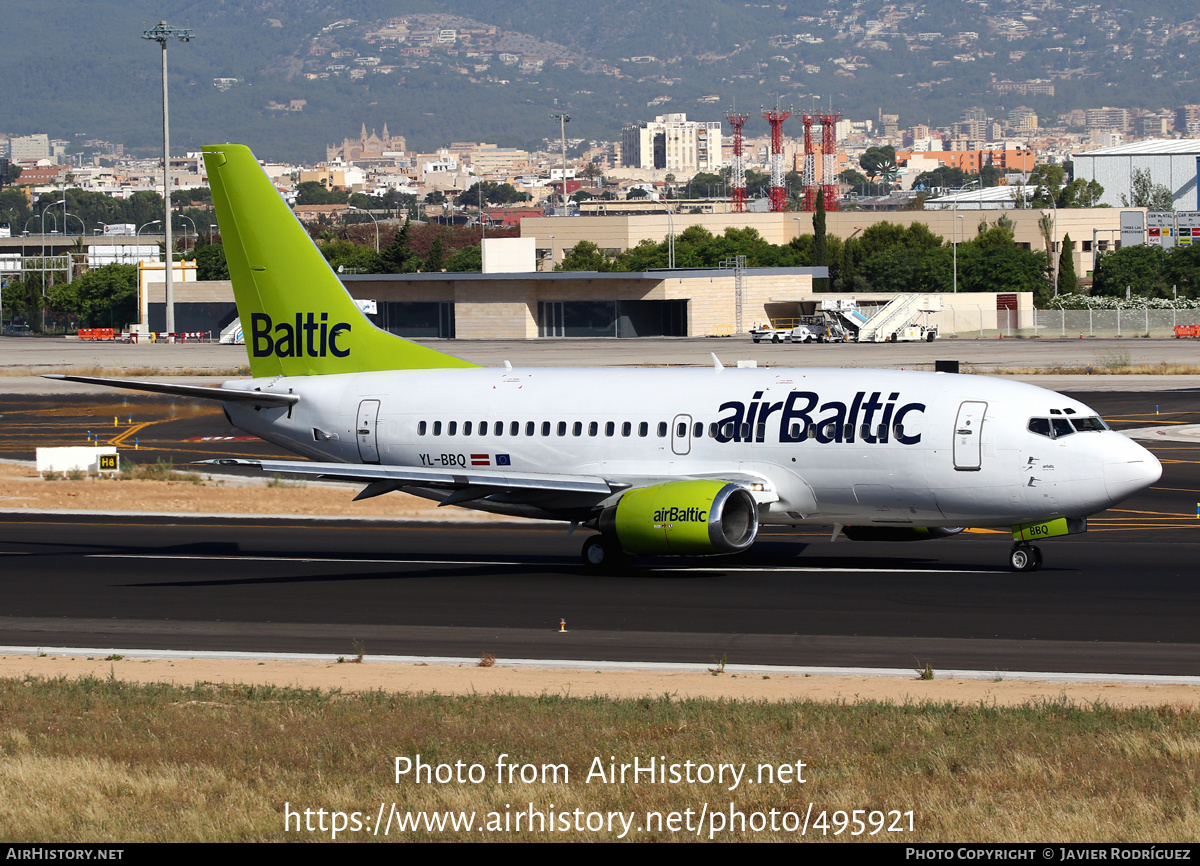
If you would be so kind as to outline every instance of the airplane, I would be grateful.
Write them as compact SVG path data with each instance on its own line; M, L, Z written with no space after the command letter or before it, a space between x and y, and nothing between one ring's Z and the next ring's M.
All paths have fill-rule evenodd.
M1043 558L1035 541L1086 531L1086 517L1107 509L1160 479L1162 466L1148 450L1112 429L1085 404L1037 386L979 376L909 371L725 368L713 354L711 367L657 369L485 368L379 329L362 313L246 146L227 144L202 148L239 314L243 322L252 378L209 387L66 375L51 377L220 401L230 423L307 460L218 460L206 462L364 485L356 500L402 490L436 501L496 513L562 521L596 531L582 545L582 561L591 570L620 571L639 555L711 556L747 551L764 525L825 526L852 540L946 539L968 528L999 528L1012 532L1009 566L1015 571L1037 571Z

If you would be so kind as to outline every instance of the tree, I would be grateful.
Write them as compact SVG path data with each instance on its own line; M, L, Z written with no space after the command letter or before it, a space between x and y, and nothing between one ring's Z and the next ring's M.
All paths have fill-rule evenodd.
M628 191L626 195L626 200L649 198L649 194L645 189L639 188L635 188Z
M1174 211L1174 201L1173 194L1165 185L1153 183L1150 169L1138 169L1134 168L1132 173L1131 184L1131 199L1122 194L1121 199L1123 207L1144 207L1151 211Z
M608 271L612 269L611 260L603 254L598 245L589 241L580 241L574 248L567 252L562 261L555 269L559 271Z
M384 273L413 273L420 269L420 257L410 248L412 229L410 220L406 220L401 229L397 231L388 245L381 250L379 255Z
M22 167L14 163L10 163L3 175L0 175L0 188L8 185L12 185L16 183L23 171Z
M1119 297L1124 298L1128 287L1133 294L1151 297L1169 296L1169 286L1165 274L1167 255L1159 245L1133 245L1100 255L1097 261L1092 288L1092 295Z
M1074 265L1073 249L1074 245L1068 232L1064 237L1061 248L1058 271L1058 294L1072 294L1078 292L1078 281Z
M896 172L896 158L894 146L888 145L883 147L875 146L870 147L859 157L859 162L869 178L873 180L878 176L890 174Z
M327 189L323 183L318 181L308 181L299 184L297 188L296 205L346 204L349 199L349 192L339 189Z
M930 189L935 187L946 188L957 188L963 186L969 177L965 171L960 168L942 165L935 169L920 173L914 180L913 189Z
M1085 181L1081 179L1074 180L1063 189L1058 203L1059 207L1089 208L1103 206L1098 203L1104 192L1104 188L1096 181Z
M826 236L826 213L823 193L819 189L816 198L816 207L813 219L813 234L812 263L814 267L828 267L828 248ZM828 290L829 281L825 278L814 279L814 291Z
M1045 164L1035 166L1029 177L1029 185L1034 188L1030 203L1033 208L1047 208L1053 205L1061 206L1060 199L1066 174L1066 170L1062 166Z
M72 282L54 284L49 290L49 300L52 306L61 311L79 319L81 324L117 327L123 327L135 318L137 274L137 267L133 265L113 264L87 271Z
M445 271L458 273L473 272L482 272L482 248L480 244L473 244L461 248L446 260Z
M435 238L423 266L422 270L426 272L437 273L442 271L445 263L445 242L443 236L439 233Z

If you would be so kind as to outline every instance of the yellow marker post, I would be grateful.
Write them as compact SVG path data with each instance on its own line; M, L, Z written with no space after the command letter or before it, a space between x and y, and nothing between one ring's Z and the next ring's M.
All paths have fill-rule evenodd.
M114 427L118 427L119 425L118 416L114 415Z
M560 633L564 633L567 631L565 627L565 619L560 619ZM1200 512L1200 505L1198 505L1198 512Z

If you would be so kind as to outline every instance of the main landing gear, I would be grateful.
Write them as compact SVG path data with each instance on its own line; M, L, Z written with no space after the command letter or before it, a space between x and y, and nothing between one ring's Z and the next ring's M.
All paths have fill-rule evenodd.
M1041 550L1036 546L1022 541L1013 545L1010 552L1010 565L1014 571L1025 572L1031 572L1039 570L1043 560Z
M604 535L593 535L586 540L581 551L581 555L584 566L590 571L601 573L614 573L627 570L631 563L631 558L621 547L617 539Z

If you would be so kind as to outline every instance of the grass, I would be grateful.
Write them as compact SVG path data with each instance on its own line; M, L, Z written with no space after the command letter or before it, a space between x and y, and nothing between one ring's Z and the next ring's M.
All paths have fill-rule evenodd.
M1154 364L1131 364L1127 351L1122 358L1115 353L1103 353L1093 364L1071 365L1053 365L1048 367L1028 368L1005 368L996 370L990 375L1080 375L1084 374L1097 375L1200 375L1200 365L1183 363L1161 362Z
M914 833L888 834L889 841L1162 841L1200 836L1200 712L1170 707L1127 709L1053 702L1015 708L866 702L850 704L599 698L359 694L254 686L128 684L111 678L45 679L0 679L0 836L10 841L270 841L329 837L283 829L283 808L360 811L373 817L382 803L404 810L438 809L498 812L537 809L637 812L736 808L741 811L866 809L914 811ZM744 762L752 775L760 765L805 764L805 784L672 784L584 782L598 757L602 766L662 756L669 762ZM481 783L417 784L394 776L395 757L419 755L427 764L480 764L487 774ZM570 781L527 784L495 780L497 758L520 764L566 764ZM407 832L402 839L482 840L478 832ZM615 839L617 832L554 833L556 841ZM695 839L695 834L662 832L633 833L639 841ZM793 838L793 834L737 832L717 836L725 840ZM523 830L490 837L517 841L552 838Z
M121 471L115 475L120 480L179 481L198 485L204 480L199 472L187 471L182 472L175 469L172 461L165 461L160 458L154 463L135 464L130 461L123 461Z

